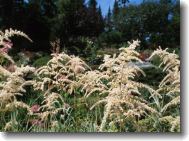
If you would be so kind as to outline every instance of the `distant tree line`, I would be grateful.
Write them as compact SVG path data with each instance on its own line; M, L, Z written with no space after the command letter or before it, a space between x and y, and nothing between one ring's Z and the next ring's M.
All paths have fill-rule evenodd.
M87 45L83 43L83 38L88 38L96 42L99 42L99 47L103 47L103 45L120 44L130 40L138 38L142 41L143 47L155 47L159 45L166 47L179 47L180 43L180 4L178 0L145 0L139 5L131 5L129 0L115 0L113 9L110 8L106 16L102 16L101 7L98 5L96 0L0 0L0 29L15 28L23 31L29 35L34 42L30 45L27 41L18 43L18 49L27 49L35 51L50 51L50 46L49 42L58 38L61 40L61 46L70 49L74 46L81 47Z
M113 11L109 8L109 10L105 20L106 24L105 28L106 30L106 34L104 34L105 39L110 42L122 42L138 38L142 41L142 47L156 47L160 45L165 48L166 47L179 47L180 43L180 4L179 0L145 0L139 5L129 5L129 0L115 0Z

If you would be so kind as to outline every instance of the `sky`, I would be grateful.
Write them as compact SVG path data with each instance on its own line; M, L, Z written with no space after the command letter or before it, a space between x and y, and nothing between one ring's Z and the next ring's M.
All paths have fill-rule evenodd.
M113 5L115 0L97 0L99 6L100 4L102 11L103 16L104 15L106 15L110 6L111 10L113 7ZM144 0L130 0L130 3L133 4L139 4Z

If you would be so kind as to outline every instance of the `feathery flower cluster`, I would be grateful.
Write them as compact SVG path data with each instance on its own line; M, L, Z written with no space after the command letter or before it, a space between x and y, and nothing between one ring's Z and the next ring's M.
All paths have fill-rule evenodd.
M38 79L36 83L35 84L35 89L41 90L45 92L45 93L49 93L52 89L57 88L58 90L62 90L70 94L71 94L75 91L78 86L77 80L79 75L80 76L83 73L88 69L90 69L90 68L84 61L77 57L73 56L68 56L68 55L64 53L59 53L61 54L52 54L53 58L48 62L46 66L43 66L36 71L36 75L38 76Z
M153 59L154 56L159 56L162 61L162 63L158 66L160 67L164 67L163 71L167 73L167 74L164 78L160 83L159 88L156 92L170 99L167 103L158 106L159 108L159 112L161 116L160 119L165 119L166 115L166 112L169 108L177 106L180 106L180 63L179 56L174 53L170 53L166 50L168 49L163 50L160 48L155 51L152 54L149 59ZM180 123L179 125L180 119L180 115L175 116L171 115L167 116L172 118L169 121L169 125L170 123L172 127L170 129L171 133L176 127L180 130ZM161 101L158 99L157 99L157 100ZM176 124L178 125L175 125Z
M0 111L10 111L15 109L13 108L22 107L28 109L29 112L30 110L29 106L21 101L21 102L18 101L16 97L18 95L22 96L24 92L25 93L26 92L24 88L26 86L34 84L30 81L25 79L28 74L34 73L35 69L36 68L30 67L29 66L23 67L24 66L18 67L16 66L15 72L12 73L6 70L4 73L1 73L1 75L4 74L7 74L3 76L8 78L5 79L5 80L0 83Z
M0 56L4 57L5 58L9 61L11 65L10 65L12 69L8 69L0 64L0 76L1 80L0 85L0 111L1 113L5 113L13 111L15 111L19 108L27 109L28 113L31 113L30 106L23 102L24 101L19 101L17 97L20 96L24 96L22 95L26 92L25 87L25 86L32 85L32 81L28 80L27 81L27 76L35 72L35 68L28 66L20 66L22 67L17 66L12 58L7 54L9 49L11 49L13 45L11 42L10 37L16 35L24 37L31 41L31 40L27 35L22 32L15 30L9 29L11 30L5 30L5 32L0 31ZM5 126L5 130L9 130L13 123L17 123L16 122L10 121Z
M39 90L43 93L43 97L44 101L41 104L40 108L40 112L35 114L36 115L37 115L40 120L40 121L45 122L47 123L50 118L51 126L53 127L55 126L57 115L61 120L61 117L63 117L69 112L70 106L64 102L64 101L60 93L60 91L66 93L73 94L75 91L79 86L77 81L81 74L85 72L86 70L91 68L84 62L84 61L79 58L74 56L70 56L64 53L60 53L54 52L52 55L52 59L48 62L46 66L43 66L36 70L35 74L36 74L37 78L34 84L33 85L35 90ZM57 46L57 43L51 44ZM56 106L54 105L58 105L58 107Z
M91 108L92 109L96 106L101 103L105 103L106 105L105 106L104 115L99 131L103 131L106 125L106 123L108 119L115 123L117 122L118 123L130 117L136 118L146 114L149 112L153 113L157 113L157 111L148 105L146 101L142 98L142 95L139 90L141 88L145 88L151 92L151 93L156 92L148 86L135 81L134 80L135 77L140 73L144 74L145 75L143 71L138 67L135 65L130 66L132 65L129 64L133 61L137 61L141 62L143 61L139 59L139 53L135 51L135 47L139 46L140 41L133 41L133 43L129 43L129 47L127 48L120 48L121 53L118 56L114 55L111 59L111 56L107 55L105 55L104 60L104 62L99 68L102 72L101 76L106 76L106 78L108 82L106 85L101 82L98 76L95 81L94 79L92 82L97 82L96 86L100 85L99 89L99 93L105 92L109 94L103 99L95 103ZM89 82L86 82L86 86L87 84ZM90 95L90 91L88 95ZM95 79L95 77L92 78Z
M0 48L1 46L0 51L0 53L8 53L8 52L12 47L13 45L10 39L11 37L15 36L15 35L24 37L30 41L32 42L32 40L24 33L20 31L16 30L14 30L10 28L9 30L5 30L5 32L0 31Z

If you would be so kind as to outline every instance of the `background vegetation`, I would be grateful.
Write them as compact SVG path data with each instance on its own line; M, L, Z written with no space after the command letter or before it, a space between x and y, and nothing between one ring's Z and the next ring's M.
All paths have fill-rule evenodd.
M132 0L115 0L113 9L110 9L106 15L102 15L101 9L96 0L0 0L0 30L11 28L22 30L34 41L32 45L27 42L28 41L15 43L15 50L19 51L22 50L50 52L51 49L50 42L60 38L60 46L73 54L77 55L79 54L85 57L88 55L89 50L86 50L87 45L85 39L89 39L94 42L96 48L99 49L115 47L119 48L119 45L127 42L133 39L139 39L142 43L142 48L147 49L152 48L156 48L160 45L164 48L168 47L171 48L179 48L180 44L180 4L179 0L145 0L140 4L131 4Z

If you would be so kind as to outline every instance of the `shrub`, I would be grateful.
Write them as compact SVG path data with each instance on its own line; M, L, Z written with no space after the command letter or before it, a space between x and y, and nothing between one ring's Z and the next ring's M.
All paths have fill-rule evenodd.
M50 56L46 55L46 56L41 57L35 60L33 64L33 66L39 68L41 66L42 66L46 65L49 60L50 60Z
M117 44L121 43L122 35L120 32L116 31L110 31L112 32L102 33L100 36L100 41L103 42L107 43L108 44Z

